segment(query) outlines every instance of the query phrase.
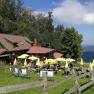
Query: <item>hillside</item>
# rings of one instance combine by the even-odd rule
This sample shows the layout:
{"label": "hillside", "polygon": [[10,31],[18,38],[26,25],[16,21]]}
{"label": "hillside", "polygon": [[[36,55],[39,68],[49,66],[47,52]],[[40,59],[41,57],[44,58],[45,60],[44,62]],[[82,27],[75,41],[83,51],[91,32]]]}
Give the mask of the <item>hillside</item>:
{"label": "hillside", "polygon": [[84,51],[89,51],[94,52],[94,45],[84,45],[83,48],[84,46]]}

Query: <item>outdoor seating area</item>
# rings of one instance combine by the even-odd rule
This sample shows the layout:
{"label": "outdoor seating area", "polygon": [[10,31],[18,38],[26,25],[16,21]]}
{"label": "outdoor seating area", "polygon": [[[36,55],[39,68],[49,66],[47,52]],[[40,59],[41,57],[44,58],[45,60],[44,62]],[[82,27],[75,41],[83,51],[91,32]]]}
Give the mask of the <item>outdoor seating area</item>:
{"label": "outdoor seating area", "polygon": [[[88,64],[84,63],[84,60],[82,58],[78,60],[77,60],[70,58],[64,58],[62,53],[60,52],[58,52],[54,49],[47,48],[39,46],[37,42],[37,40],[36,39],[31,48],[27,51],[22,53],[22,55],[19,51],[19,54],[12,54],[10,58],[11,59],[9,64],[4,64],[4,65],[2,68],[1,66],[1,71],[2,79],[1,77],[0,81],[4,83],[0,83],[1,87],[2,86],[14,85],[19,84],[17,85],[27,83],[27,85],[30,81],[31,85],[31,89],[32,87],[32,82],[35,84],[35,88],[37,83],[39,83],[43,86],[45,90],[44,91],[46,90],[48,83],[48,87],[51,88],[50,85],[52,85],[52,87],[55,85],[68,81],[70,83],[71,81],[71,85],[69,86],[71,89],[71,86],[75,87],[76,86],[80,86],[80,88],[82,88],[81,85],[88,84],[89,82],[94,80],[94,73],[93,75],[94,69],[94,60],[90,63]],[[63,90],[63,92],[69,92],[71,91],[69,90]],[[7,80],[3,78],[4,74],[6,76]],[[76,87],[75,91],[77,91],[77,88],[79,87]],[[4,72],[3,70],[2,72],[4,66]],[[61,83],[56,83],[59,82]],[[2,80],[6,80],[4,81]],[[65,94],[67,93],[63,93]],[[6,66],[8,67],[5,67]],[[67,86],[66,87],[67,89]]]}
{"label": "outdoor seating area", "polygon": [[94,0],[0,0],[0,94],[94,94],[94,38]]}
{"label": "outdoor seating area", "polygon": [[64,57],[58,58],[48,58],[48,60],[46,56],[45,58],[44,56],[40,58],[38,55],[22,54],[18,56],[14,59],[14,60],[12,64],[10,64],[10,68],[9,69],[11,74],[17,77],[33,78],[32,77],[32,72],[36,72],[34,73],[36,74],[41,78],[43,78],[43,73],[46,73],[48,78],[54,78],[54,76],[60,72],[62,72],[62,74],[66,76],[69,75],[75,75],[75,74],[79,76],[80,75],[86,73],[87,73],[87,77],[88,76],[92,75],[88,72],[93,71],[94,65],[94,59],[93,62],[88,65],[85,64],[82,58],[81,58],[80,62],[76,62],[74,59],[68,58],[62,58]]}
{"label": "outdoor seating area", "polygon": [[33,55],[31,56],[27,54],[23,54],[19,56],[14,59],[13,64],[14,65],[10,65],[10,70],[12,73],[13,74],[16,76],[22,76],[20,77],[24,76],[22,77],[29,75],[29,78],[32,74],[32,70],[38,72],[36,73],[40,73],[40,77],[42,77],[42,72],[45,72],[43,71],[47,72],[47,76],[49,77],[53,77],[55,73],[56,73],[63,70],[63,72],[66,68],[68,71],[69,67],[69,66],[71,62],[75,62],[75,61],[74,59],[70,59],[69,57],[69,59],[61,58],[54,59],[50,58],[48,59],[45,57],[44,56],[41,60],[38,56],[33,56]]}
{"label": "outdoor seating area", "polygon": [[17,68],[13,68],[11,72],[12,72],[13,75],[20,77],[30,77],[31,76],[30,72],[29,74],[26,68],[20,68],[22,69]]}
{"label": "outdoor seating area", "polygon": [[[41,59],[37,56],[27,54],[23,54],[19,56],[14,59],[13,65],[10,65],[10,69],[11,73],[15,76],[24,77],[32,77],[32,71],[34,71],[39,74],[40,77],[43,77],[43,72],[46,72],[47,73],[47,77],[54,77],[54,75],[60,72],[61,70],[64,75],[68,75],[71,74],[69,75],[75,74],[75,71],[77,75],[84,74],[86,72],[94,71],[93,70],[93,66],[94,60],[92,64],[91,62],[90,65],[88,65],[84,64],[84,62],[82,58],[81,57],[81,61],[77,63],[76,62],[74,59],[68,58],[58,58],[54,59],[52,58],[46,59],[48,58],[44,57]],[[75,66],[76,64],[76,68]]]}
{"label": "outdoor seating area", "polygon": [[[89,66],[89,64],[85,64],[82,58],[79,62],[77,62],[73,59],[69,58],[55,58],[57,59],[50,58],[48,59],[43,57],[43,59],[41,59],[45,61],[40,61],[42,60],[37,56],[32,55],[32,56],[28,54],[23,54],[21,55],[16,57],[13,62],[13,66],[11,63],[5,70],[7,69],[7,71],[3,71],[6,73],[7,72],[9,78],[7,83],[9,83],[5,85],[12,84],[16,84],[20,82],[21,83],[31,82],[42,81],[44,77],[44,73],[46,74],[48,82],[48,84],[53,83],[54,83],[54,81],[66,78],[67,79],[73,75],[74,75],[74,78],[70,80],[72,80],[72,85],[70,87],[77,83],[77,84],[84,85],[84,84],[89,82],[93,80],[94,76],[93,78],[93,64],[94,60]],[[83,76],[80,79],[80,77],[82,74]],[[76,76],[78,77],[79,75],[79,78],[76,78]],[[14,82],[13,80],[14,78]],[[84,80],[85,79],[87,80]],[[65,90],[64,91],[65,93]]]}

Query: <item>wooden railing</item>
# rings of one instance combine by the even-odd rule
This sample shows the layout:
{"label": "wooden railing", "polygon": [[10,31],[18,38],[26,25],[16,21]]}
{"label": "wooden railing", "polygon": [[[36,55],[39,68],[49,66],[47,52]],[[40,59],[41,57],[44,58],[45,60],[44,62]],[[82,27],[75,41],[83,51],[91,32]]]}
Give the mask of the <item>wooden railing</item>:
{"label": "wooden railing", "polygon": [[71,94],[76,91],[79,87],[79,85],[74,85],[73,87],[64,93],[65,94]]}
{"label": "wooden railing", "polygon": [[91,86],[94,85],[94,81],[91,81],[87,83],[79,88],[78,87],[78,92],[81,92]]}
{"label": "wooden railing", "polygon": [[[14,91],[26,89],[34,88],[38,87],[43,86],[43,81],[39,81],[37,82],[26,84],[14,85],[12,86],[0,87],[0,93],[13,92]],[[80,92],[85,89],[94,84],[94,83],[92,80],[91,82],[86,84],[83,86],[79,87],[79,85],[74,85],[71,89],[64,93],[65,94],[70,94],[76,91],[77,90]],[[61,79],[48,84],[47,88],[49,88],[47,89],[53,88],[61,84],[70,79],[75,78],[75,76],[73,75],[69,75],[71,76],[61,78]],[[83,73],[85,74],[81,74],[80,76],[77,76],[77,80],[78,79],[85,77],[87,74],[88,73]],[[88,72],[90,74],[94,72]]]}

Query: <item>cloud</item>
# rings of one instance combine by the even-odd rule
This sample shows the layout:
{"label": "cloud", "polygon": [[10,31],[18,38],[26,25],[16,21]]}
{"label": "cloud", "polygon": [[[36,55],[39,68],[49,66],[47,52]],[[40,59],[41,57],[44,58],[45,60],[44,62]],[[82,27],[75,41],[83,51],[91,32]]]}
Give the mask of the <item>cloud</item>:
{"label": "cloud", "polygon": [[59,4],[57,4],[56,8],[53,9],[53,14],[54,18],[58,20],[58,21],[62,23],[63,22],[71,23],[76,24],[94,24],[94,1],[91,1],[82,3],[78,0],[64,0]]}
{"label": "cloud", "polygon": [[47,16],[47,13],[43,11],[33,11],[33,15],[37,16],[37,15],[41,14],[45,16]]}
{"label": "cloud", "polygon": [[94,24],[94,13],[90,13],[86,15],[85,14],[84,20],[85,22],[90,24]]}

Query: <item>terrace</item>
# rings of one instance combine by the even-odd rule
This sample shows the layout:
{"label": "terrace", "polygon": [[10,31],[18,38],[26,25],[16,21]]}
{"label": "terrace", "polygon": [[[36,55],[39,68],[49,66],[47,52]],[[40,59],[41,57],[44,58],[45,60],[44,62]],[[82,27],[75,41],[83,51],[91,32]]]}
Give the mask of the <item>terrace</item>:
{"label": "terrace", "polygon": [[[44,79],[40,77],[40,73],[34,70],[33,69],[30,76],[29,74],[29,78],[21,76],[15,76],[12,72],[11,70],[10,72],[10,67],[13,68],[18,66],[13,65],[9,66],[11,65],[6,65],[2,63],[0,65],[0,85],[1,87],[8,86],[22,85],[23,87],[26,83],[27,85],[27,87],[24,89],[28,89],[26,90],[23,90],[17,91],[8,93],[6,94],[18,94],[22,93],[23,94],[27,94],[31,93],[33,94],[37,93],[38,94],[44,94],[43,88],[44,87],[40,86],[44,84],[42,80]],[[61,71],[57,71],[57,73],[51,78],[48,77],[47,79],[49,80],[47,81],[49,89],[48,90],[48,94],[59,94],[63,93],[62,94],[71,88],[75,85],[75,79],[76,81],[75,77],[73,78],[70,77],[74,74],[70,74],[66,75],[66,72],[65,74],[64,69],[61,69]],[[79,75],[83,78],[79,78],[78,76],[78,82],[80,86],[81,86],[89,82],[90,82],[91,78],[91,76],[88,77],[84,75],[85,76],[81,76],[82,74]],[[42,84],[37,87],[33,89],[32,87],[31,86],[28,88],[28,84],[32,83],[30,84],[32,85],[34,83],[38,83],[36,82],[40,83],[39,82]],[[75,64],[73,65],[75,70],[75,67],[81,68],[83,66],[78,64]],[[85,69],[88,68],[88,65],[84,65]],[[62,66],[64,66],[67,64],[62,63]],[[76,74],[78,74],[78,71],[76,71]],[[29,89],[30,87],[32,88],[30,89]],[[67,75],[67,79],[66,77]],[[54,88],[53,86],[54,84]]]}

